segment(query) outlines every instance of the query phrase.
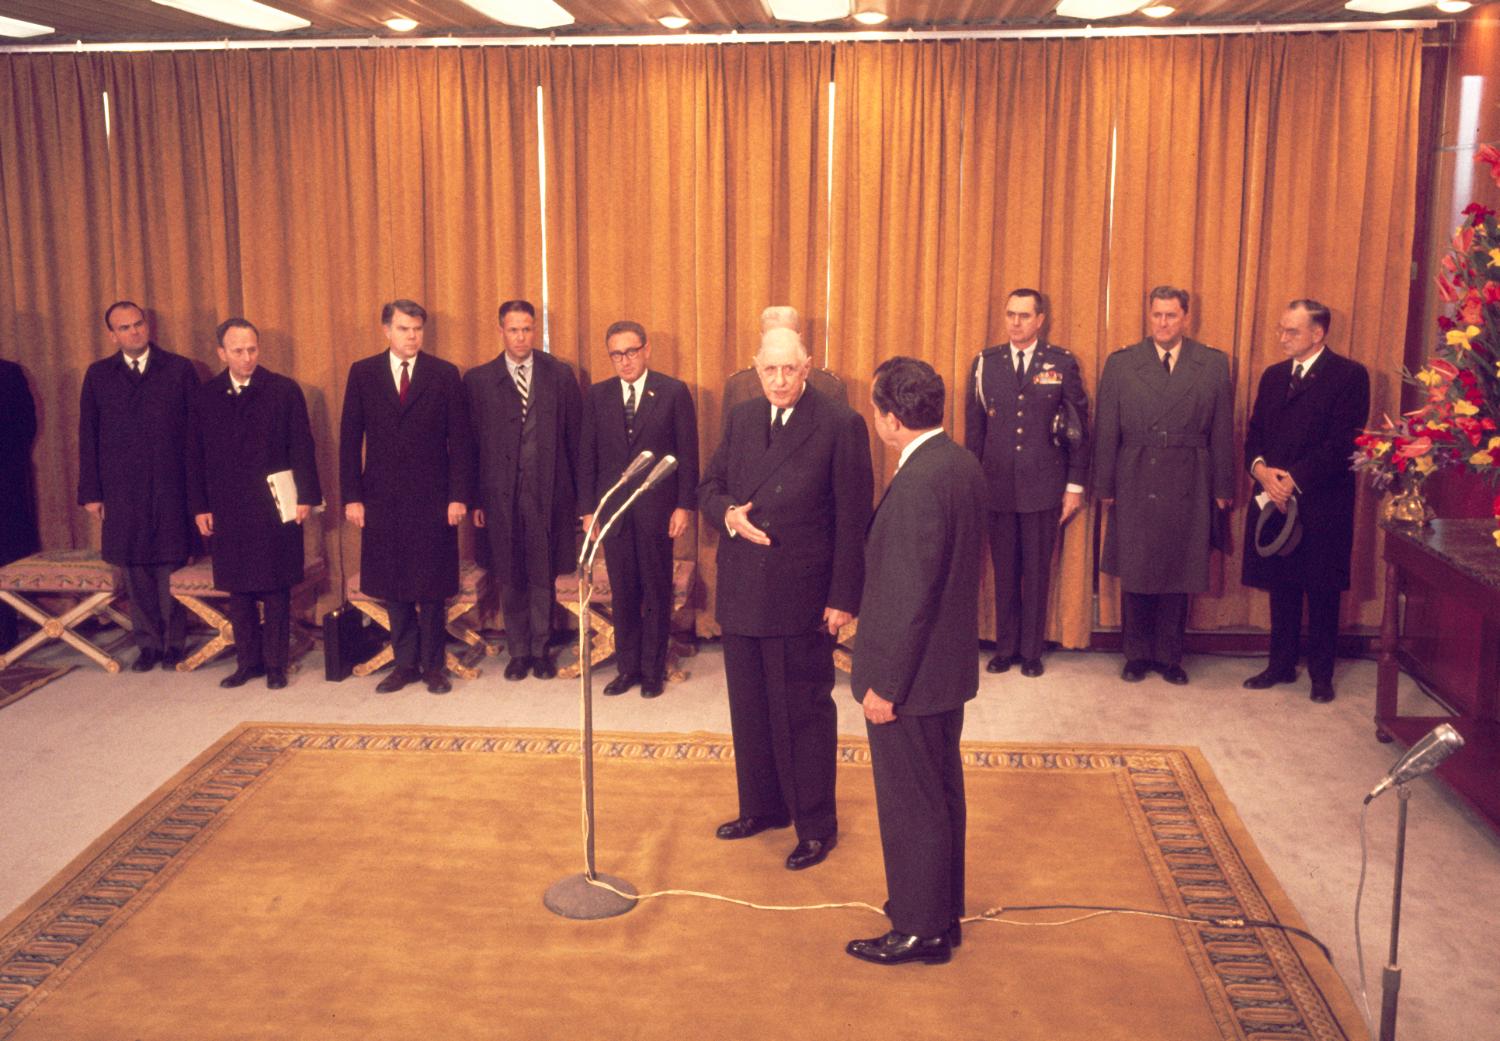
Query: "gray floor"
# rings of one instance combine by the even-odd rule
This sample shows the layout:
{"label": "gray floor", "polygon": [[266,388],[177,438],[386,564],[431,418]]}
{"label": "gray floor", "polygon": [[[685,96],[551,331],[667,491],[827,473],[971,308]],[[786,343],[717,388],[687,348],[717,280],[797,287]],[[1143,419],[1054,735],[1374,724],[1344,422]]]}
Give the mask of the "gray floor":
{"label": "gray floor", "polygon": [[[1314,932],[1332,948],[1338,967],[1359,1001],[1352,911],[1360,864],[1360,799],[1400,752],[1372,737],[1374,664],[1360,661],[1340,662],[1336,703],[1313,705],[1303,683],[1266,692],[1244,692],[1239,682],[1262,664],[1248,659],[1189,657],[1192,685],[1172,688],[1156,677],[1132,686],[1118,681],[1118,656],[1058,651],[1040,680],[988,675],[967,716],[965,736],[976,740],[1118,742],[1194,745],[1202,749],[1278,878]],[[231,666],[222,661],[193,674],[107,675],[82,659],[74,673],[0,712],[0,874],[0,915],[20,905],[97,836],[212,742],[241,721],[577,727],[579,715],[576,681],[506,683],[492,658],[484,677],[437,698],[416,687],[388,697],[373,694],[374,678],[326,684],[316,651],[283,692],[268,692],[259,680],[232,692],[216,686]],[[1500,1039],[1500,998],[1494,975],[1500,960],[1500,841],[1466,807],[1430,778],[1416,782],[1411,802],[1401,946],[1404,975],[1398,1036],[1423,1041]],[[711,643],[686,663],[691,675],[658,700],[596,699],[596,727],[617,731],[729,731],[719,650]],[[1379,979],[1388,941],[1396,801],[1388,795],[1369,811],[1370,859],[1363,923],[1371,1006],[1379,1016]],[[841,731],[860,735],[863,721],[845,688],[838,691]],[[53,648],[28,660],[70,660],[71,650]],[[1403,699],[1417,712],[1421,694],[1405,689]]]}

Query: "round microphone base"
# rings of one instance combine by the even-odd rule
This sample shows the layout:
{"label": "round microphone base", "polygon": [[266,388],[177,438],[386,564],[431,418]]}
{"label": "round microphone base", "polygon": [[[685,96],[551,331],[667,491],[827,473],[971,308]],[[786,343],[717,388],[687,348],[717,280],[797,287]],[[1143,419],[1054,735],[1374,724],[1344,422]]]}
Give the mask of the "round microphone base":
{"label": "round microphone base", "polygon": [[556,915],[577,920],[595,920],[621,915],[633,909],[638,902],[634,897],[637,891],[630,883],[615,877],[596,873],[595,879],[630,895],[623,896],[590,882],[585,874],[581,873],[565,878],[553,884],[544,895],[544,905]]}

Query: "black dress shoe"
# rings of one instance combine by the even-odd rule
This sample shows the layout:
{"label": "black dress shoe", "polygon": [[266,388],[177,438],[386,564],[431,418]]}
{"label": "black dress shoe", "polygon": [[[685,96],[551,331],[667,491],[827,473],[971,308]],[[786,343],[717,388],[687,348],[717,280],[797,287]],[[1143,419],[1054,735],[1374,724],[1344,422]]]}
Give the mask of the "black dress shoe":
{"label": "black dress shoe", "polygon": [[418,679],[419,674],[416,670],[402,667],[397,667],[376,686],[376,692],[381,694],[397,692]]}
{"label": "black dress shoe", "polygon": [[265,670],[262,666],[238,667],[235,672],[221,680],[219,684],[221,688],[235,688],[241,686],[250,679],[265,675]]}
{"label": "black dress shoe", "polygon": [[[960,918],[955,916],[950,922],[948,927],[944,934],[951,947],[956,949],[962,945],[962,926]],[[889,918],[890,912],[889,899],[882,904],[882,913]]]}
{"label": "black dress shoe", "polygon": [[986,672],[993,674],[1005,673],[1019,659],[1013,655],[1003,655],[997,654],[990,658],[986,666]]}
{"label": "black dress shoe", "polygon": [[284,669],[266,669],[267,689],[277,690],[285,688],[288,683],[287,675]]}
{"label": "black dress shoe", "polygon": [[1294,682],[1298,675],[1295,669],[1288,671],[1281,671],[1268,668],[1242,681],[1242,685],[1245,689],[1258,690],[1267,689],[1274,685]]}
{"label": "black dress shoe", "polygon": [[427,672],[423,677],[429,694],[440,695],[451,693],[452,686],[444,667]]}
{"label": "black dress shoe", "polygon": [[716,830],[716,838],[727,840],[734,840],[747,838],[767,830],[786,828],[791,822],[787,819],[782,819],[751,816],[742,816],[719,826]]}
{"label": "black dress shoe", "polygon": [[837,844],[837,835],[835,834],[823,839],[801,839],[786,860],[787,870],[802,870],[821,863]]}
{"label": "black dress shoe", "polygon": [[1024,677],[1035,678],[1042,676],[1044,671],[1044,666],[1041,659],[1029,659],[1022,662],[1021,673]]}
{"label": "black dress shoe", "polygon": [[1122,670],[1121,677],[1124,681],[1133,683],[1142,681],[1148,673],[1150,667],[1148,662],[1141,660],[1128,660]]}
{"label": "black dress shoe", "polygon": [[664,690],[664,682],[661,680],[647,680],[642,682],[641,697],[647,699],[652,699],[661,696]]}
{"label": "black dress shoe", "polygon": [[551,679],[557,675],[557,667],[550,655],[544,654],[531,658],[532,674],[537,679]]}
{"label": "black dress shoe", "polygon": [[163,652],[160,658],[160,667],[166,671],[175,671],[177,665],[184,660],[184,651],[180,648],[169,648]]}
{"label": "black dress shoe", "polygon": [[603,688],[603,695],[608,696],[618,696],[627,692],[640,682],[640,676],[630,673],[620,673]]}
{"label": "black dress shoe", "polygon": [[155,667],[160,658],[159,652],[153,648],[146,647],[141,649],[131,667],[133,672],[146,672]]}
{"label": "black dress shoe", "polygon": [[946,934],[930,938],[917,937],[892,930],[881,937],[851,941],[846,947],[847,954],[880,965],[892,965],[914,962],[933,964],[947,963],[951,959],[952,948]]}
{"label": "black dress shoe", "polygon": [[518,681],[526,677],[531,667],[531,659],[524,656],[520,657],[512,656],[504,671],[504,676],[507,680]]}
{"label": "black dress shoe", "polygon": [[1317,703],[1325,703],[1332,702],[1335,698],[1335,691],[1331,681],[1313,681],[1311,687],[1310,700]]}
{"label": "black dress shoe", "polygon": [[1167,682],[1174,685],[1185,685],[1189,683],[1189,677],[1183,668],[1179,665],[1161,666],[1160,672],[1163,679]]}

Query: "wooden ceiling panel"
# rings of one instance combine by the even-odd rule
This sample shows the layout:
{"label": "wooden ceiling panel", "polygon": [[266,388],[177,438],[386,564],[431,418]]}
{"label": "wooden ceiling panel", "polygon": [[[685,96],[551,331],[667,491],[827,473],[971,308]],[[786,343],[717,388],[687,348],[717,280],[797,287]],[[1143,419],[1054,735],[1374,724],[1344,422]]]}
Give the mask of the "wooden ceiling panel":
{"label": "wooden ceiling panel", "polygon": [[[0,14],[55,27],[56,33],[17,42],[0,37],[0,45],[205,40],[247,40],[427,36],[533,36],[537,33],[493,22],[458,0],[265,0],[274,6],[311,21],[311,28],[280,35],[246,30],[168,8],[147,0],[0,0]],[[852,20],[814,25],[775,22],[764,0],[558,0],[577,20],[556,34],[663,34],[658,18],[675,13],[691,19],[686,32],[728,32],[858,31],[863,28]],[[1083,26],[1081,22],[1055,16],[1056,0],[854,0],[856,9],[880,8],[890,16],[881,29],[991,29]],[[1342,0],[1183,0],[1177,14],[1160,23],[1135,14],[1100,25],[1165,25],[1279,23],[1377,20],[1382,16],[1364,16],[1345,10]],[[411,34],[396,34],[384,26],[384,20],[396,16],[410,17],[420,24]],[[1435,8],[1423,7],[1393,17],[1439,18]]]}

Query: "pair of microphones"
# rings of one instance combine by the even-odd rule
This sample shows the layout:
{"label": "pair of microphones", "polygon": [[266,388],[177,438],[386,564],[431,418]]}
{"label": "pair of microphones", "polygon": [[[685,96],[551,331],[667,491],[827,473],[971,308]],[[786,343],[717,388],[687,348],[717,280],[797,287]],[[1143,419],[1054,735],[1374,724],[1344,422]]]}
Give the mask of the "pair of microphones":
{"label": "pair of microphones", "polygon": [[650,466],[655,458],[653,451],[643,450],[628,465],[614,484],[601,496],[592,516],[592,521],[585,535],[578,556],[578,567],[585,576],[592,573],[594,558],[608,531],[628,510],[640,496],[661,482],[677,468],[677,459],[671,454],[664,455],[617,509],[601,524],[606,502]]}

